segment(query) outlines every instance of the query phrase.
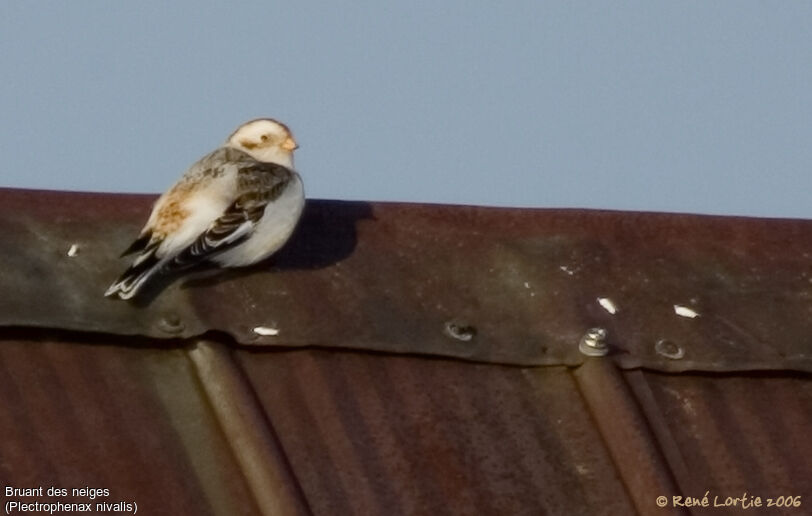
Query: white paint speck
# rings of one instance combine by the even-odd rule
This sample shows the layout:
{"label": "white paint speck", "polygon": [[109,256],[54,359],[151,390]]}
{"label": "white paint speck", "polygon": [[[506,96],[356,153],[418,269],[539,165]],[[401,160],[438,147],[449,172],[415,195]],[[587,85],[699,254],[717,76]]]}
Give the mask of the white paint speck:
{"label": "white paint speck", "polygon": [[682,316],[680,317],[694,318],[698,317],[700,314],[694,310],[688,307],[681,305],[673,305],[674,311],[677,315]]}
{"label": "white paint speck", "polygon": [[565,265],[561,265],[563,266],[559,266],[559,269],[569,275],[572,275],[576,272]]}
{"label": "white paint speck", "polygon": [[79,246],[76,244],[72,244],[67,252],[67,256],[70,257],[74,257],[78,255],[79,250]]}
{"label": "white paint speck", "polygon": [[617,307],[614,302],[610,299],[605,297],[600,297],[596,299],[600,305],[609,313],[613,315],[619,311]]}
{"label": "white paint speck", "polygon": [[275,336],[279,334],[279,329],[265,326],[258,326],[253,329],[254,333],[261,336]]}
{"label": "white paint speck", "polygon": [[528,288],[529,290],[530,286],[529,282],[524,282],[524,286],[527,290]]}

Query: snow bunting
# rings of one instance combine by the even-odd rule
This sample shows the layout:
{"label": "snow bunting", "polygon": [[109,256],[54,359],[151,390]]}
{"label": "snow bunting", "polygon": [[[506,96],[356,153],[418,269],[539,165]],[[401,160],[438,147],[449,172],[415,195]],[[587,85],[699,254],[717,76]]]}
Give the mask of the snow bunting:
{"label": "snow bunting", "polygon": [[150,216],[139,236],[121,256],[138,253],[132,264],[107,290],[105,295],[129,300],[155,274],[181,269],[205,261],[224,267],[244,266],[258,262],[278,250],[290,237],[300,217],[304,204],[304,192],[301,178],[293,169],[293,152],[298,146],[289,129],[283,124],[271,119],[259,119],[245,123],[232,133],[223,145],[191,166],[179,181],[156,201]]}

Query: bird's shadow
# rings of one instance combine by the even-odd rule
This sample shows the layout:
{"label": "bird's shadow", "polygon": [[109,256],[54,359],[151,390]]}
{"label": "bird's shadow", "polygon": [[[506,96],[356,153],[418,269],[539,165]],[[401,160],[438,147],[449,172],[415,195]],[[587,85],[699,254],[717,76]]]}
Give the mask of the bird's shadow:
{"label": "bird's shadow", "polygon": [[371,204],[367,202],[308,200],[301,219],[294,233],[284,247],[269,258],[251,266],[239,268],[222,269],[208,264],[202,264],[183,272],[160,275],[144,286],[135,298],[130,301],[134,306],[147,307],[168,287],[176,281],[184,279],[181,289],[196,288],[215,285],[240,278],[268,272],[272,269],[276,271],[295,270],[315,270],[331,266],[345,259],[352,254],[357,244],[357,224],[361,220],[374,218]]}

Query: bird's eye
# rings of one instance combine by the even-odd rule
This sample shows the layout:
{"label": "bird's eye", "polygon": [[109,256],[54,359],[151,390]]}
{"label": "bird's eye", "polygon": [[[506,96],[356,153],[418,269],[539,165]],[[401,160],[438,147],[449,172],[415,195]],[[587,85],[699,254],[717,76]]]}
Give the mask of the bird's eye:
{"label": "bird's eye", "polygon": [[261,140],[264,142],[266,142],[269,138],[270,137],[266,134],[264,134],[261,136]]}

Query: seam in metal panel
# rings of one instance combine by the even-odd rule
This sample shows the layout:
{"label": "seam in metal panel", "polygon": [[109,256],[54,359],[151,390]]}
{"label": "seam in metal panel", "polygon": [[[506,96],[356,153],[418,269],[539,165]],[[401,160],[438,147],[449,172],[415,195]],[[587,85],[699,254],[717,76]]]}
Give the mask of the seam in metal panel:
{"label": "seam in metal panel", "polygon": [[633,394],[613,363],[602,358],[588,358],[583,365],[575,369],[574,374],[579,390],[593,418],[638,514],[643,515],[687,515],[688,511],[670,507],[658,507],[655,501],[659,496],[665,496],[670,500],[671,495],[678,492],[673,474],[662,454],[644,416],[637,405]]}
{"label": "seam in metal panel", "polygon": [[267,516],[288,515],[308,515],[312,513],[270,423],[258,403],[252,388],[226,346],[210,340],[200,340],[188,353],[209,401],[238,462],[261,513]]}

